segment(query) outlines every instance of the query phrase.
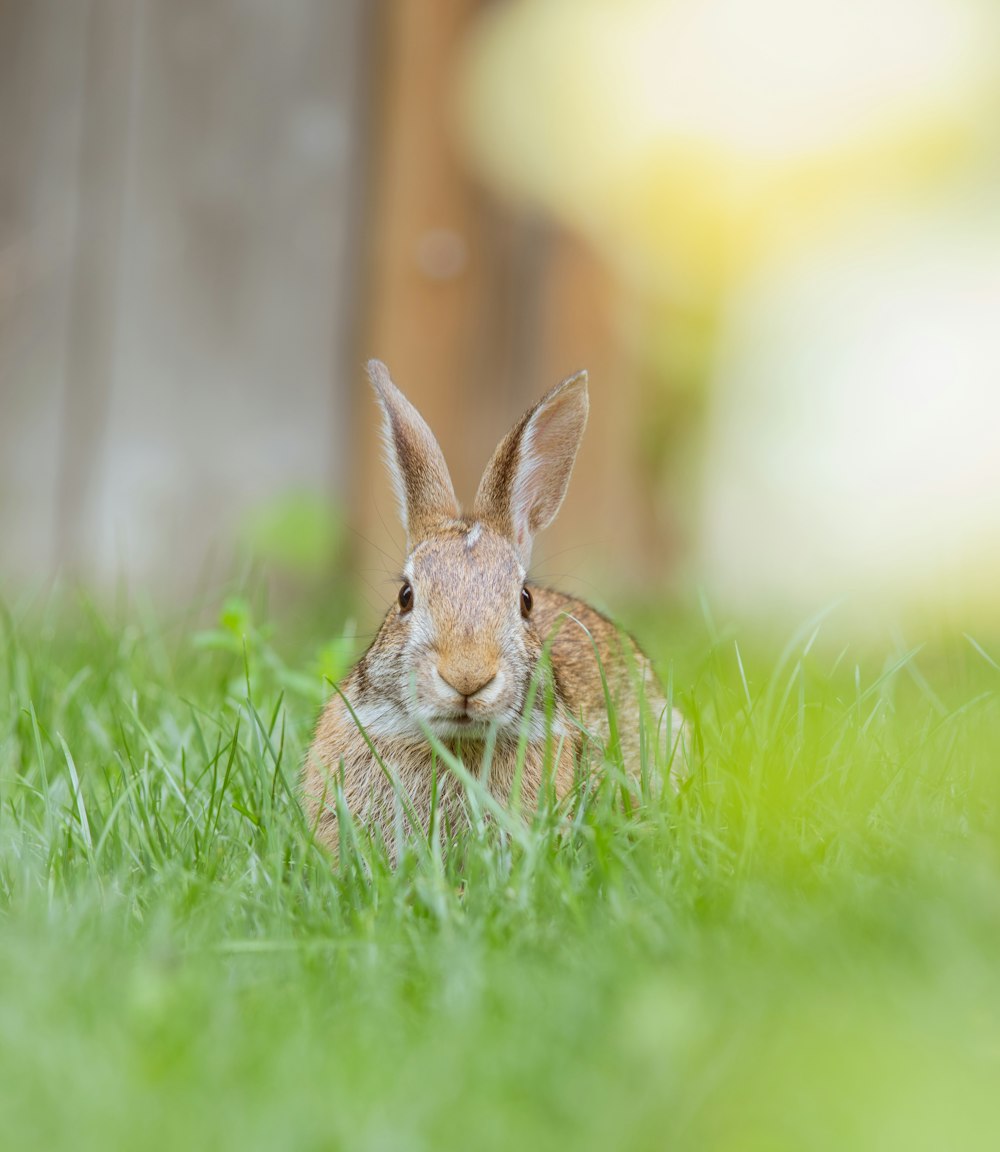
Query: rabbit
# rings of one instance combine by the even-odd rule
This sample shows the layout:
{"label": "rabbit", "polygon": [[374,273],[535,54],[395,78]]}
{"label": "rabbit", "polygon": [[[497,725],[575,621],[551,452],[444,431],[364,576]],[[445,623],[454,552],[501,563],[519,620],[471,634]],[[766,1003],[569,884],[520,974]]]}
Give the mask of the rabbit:
{"label": "rabbit", "polygon": [[[470,512],[461,512],[440,447],[422,417],[392,382],[386,366],[374,359],[366,368],[382,411],[386,457],[406,534],[407,555],[397,596],[369,648],[331,697],[321,715],[302,771],[302,799],[318,840],[335,853],[338,846],[338,790],[351,817],[380,834],[394,863],[408,835],[426,834],[435,804],[447,828],[465,821],[464,784],[435,754],[428,732],[479,776],[499,803],[508,806],[515,788],[523,811],[533,810],[549,786],[563,800],[593,753],[613,744],[606,692],[612,697],[621,759],[638,792],[643,739],[647,744],[645,763],[666,766],[675,789],[686,774],[689,739],[683,716],[669,707],[648,660],[632,639],[585,602],[533,583],[528,576],[533,537],[551,523],[563,502],[588,415],[587,373],[582,371],[558,383],[524,414],[498,446],[483,475]],[[539,662],[546,644],[551,645],[549,659]]]}

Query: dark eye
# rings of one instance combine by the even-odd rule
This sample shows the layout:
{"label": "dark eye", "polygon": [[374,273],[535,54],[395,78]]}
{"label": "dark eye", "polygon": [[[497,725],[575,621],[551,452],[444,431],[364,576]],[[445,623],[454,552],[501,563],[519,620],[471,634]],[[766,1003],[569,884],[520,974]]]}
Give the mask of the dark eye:
{"label": "dark eye", "polygon": [[533,599],[530,591],[527,586],[523,586],[521,592],[521,613],[523,618],[527,619],[532,611],[533,603]]}
{"label": "dark eye", "polygon": [[401,612],[406,614],[412,608],[413,598],[413,591],[409,582],[404,582],[400,589],[398,596],[398,601]]}

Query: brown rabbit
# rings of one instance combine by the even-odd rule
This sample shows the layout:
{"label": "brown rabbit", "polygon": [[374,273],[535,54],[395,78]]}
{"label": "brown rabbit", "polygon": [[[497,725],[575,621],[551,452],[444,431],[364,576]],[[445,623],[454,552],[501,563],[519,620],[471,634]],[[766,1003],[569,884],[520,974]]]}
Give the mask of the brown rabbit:
{"label": "brown rabbit", "polygon": [[[606,698],[611,697],[622,761],[637,783],[643,758],[650,773],[669,771],[674,785],[686,770],[686,729],[679,711],[670,710],[648,661],[632,640],[585,602],[526,582],[533,536],[552,522],[563,500],[588,416],[587,373],[574,374],[551,390],[517,422],[495,451],[482,479],[470,514],[461,513],[441,450],[424,420],[392,382],[383,363],[371,361],[367,370],[383,411],[387,457],[407,537],[407,556],[398,595],[371,645],[323,710],[303,772],[304,802],[320,840],[334,850],[338,842],[337,790],[354,819],[380,831],[394,860],[415,819],[426,833],[433,805],[452,826],[464,818],[463,784],[434,752],[428,732],[478,777],[501,804],[508,804],[517,778],[521,804],[530,812],[550,780],[558,799],[570,790],[578,767],[612,742]],[[551,659],[539,662],[547,641]]]}

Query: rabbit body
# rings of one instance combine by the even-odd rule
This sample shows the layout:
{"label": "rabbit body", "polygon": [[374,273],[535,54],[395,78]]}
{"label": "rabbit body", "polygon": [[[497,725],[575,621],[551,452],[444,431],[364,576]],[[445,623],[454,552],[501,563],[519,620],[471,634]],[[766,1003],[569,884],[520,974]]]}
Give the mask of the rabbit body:
{"label": "rabbit body", "polygon": [[532,536],[552,520],[563,498],[588,412],[585,374],[565,380],[527,412],[499,446],[484,475],[471,514],[461,515],[439,447],[421,417],[391,382],[383,365],[373,361],[368,370],[383,409],[388,459],[409,541],[398,602],[389,609],[373,643],[324,708],[303,771],[303,800],[319,839],[334,850],[339,842],[337,793],[353,818],[380,831],[394,859],[415,821],[426,834],[433,809],[454,829],[464,818],[464,785],[434,751],[429,732],[506,806],[517,789],[523,809],[531,811],[549,786],[560,800],[571,789],[589,744],[602,750],[612,742],[607,702],[611,698],[622,762],[638,783],[639,764],[669,766],[674,783],[682,770],[685,731],[682,716],[669,708],[647,659],[634,642],[584,601],[526,583]]}

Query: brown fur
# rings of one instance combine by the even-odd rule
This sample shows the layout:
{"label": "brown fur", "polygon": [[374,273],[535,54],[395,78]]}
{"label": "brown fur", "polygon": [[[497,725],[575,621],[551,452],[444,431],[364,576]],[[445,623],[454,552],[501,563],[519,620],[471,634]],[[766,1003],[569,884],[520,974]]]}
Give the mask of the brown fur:
{"label": "brown fur", "polygon": [[[303,772],[303,800],[320,839],[333,850],[338,844],[337,792],[354,819],[380,830],[394,860],[414,821],[427,833],[435,794],[444,824],[456,826],[464,819],[463,787],[455,774],[439,763],[426,734],[428,729],[477,776],[501,804],[509,806],[517,774],[519,740],[527,736],[519,787],[523,809],[531,811],[549,786],[559,800],[568,794],[580,766],[612,744],[605,690],[612,698],[622,762],[636,778],[641,763],[662,765],[672,761],[685,732],[677,710],[670,712],[648,661],[633,641],[587,604],[549,589],[531,587],[533,607],[526,619],[522,612],[522,586],[533,533],[551,522],[563,498],[586,419],[586,377],[582,374],[561,383],[528,412],[499,446],[483,478],[471,517],[460,518],[442,455],[427,426],[378,364],[369,370],[385,414],[389,456],[410,540],[405,575],[412,594],[408,607],[390,608],[371,646],[323,710]],[[540,680],[542,652],[550,644],[549,680]],[[656,746],[656,755],[642,755],[642,735]],[[670,772],[675,781],[682,770],[683,748]]]}

